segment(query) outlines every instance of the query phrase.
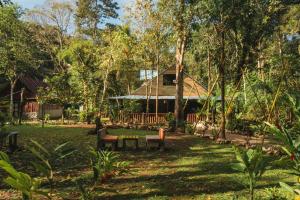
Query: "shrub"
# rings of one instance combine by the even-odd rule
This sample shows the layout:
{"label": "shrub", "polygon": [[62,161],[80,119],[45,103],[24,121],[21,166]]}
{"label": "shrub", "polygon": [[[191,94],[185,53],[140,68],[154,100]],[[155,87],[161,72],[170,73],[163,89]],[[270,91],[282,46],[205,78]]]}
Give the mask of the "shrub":
{"label": "shrub", "polygon": [[166,118],[167,123],[168,121],[168,128],[169,128],[171,132],[175,131],[176,124],[175,117],[173,113],[169,112],[170,113],[167,113],[165,118]]}
{"label": "shrub", "polygon": [[95,183],[99,180],[101,180],[101,182],[104,182],[114,176],[123,174],[129,172],[128,165],[130,164],[127,162],[122,161],[124,162],[119,161],[119,157],[116,153],[108,151],[98,151],[91,147],[90,148],[90,152],[89,150],[90,156],[91,166],[93,170],[93,180]]}
{"label": "shrub", "polygon": [[[289,129],[285,129],[284,127],[277,128],[277,127],[269,123],[265,123],[268,125],[269,129],[268,131],[273,134],[283,143],[282,148],[285,153],[289,156],[293,163],[293,172],[292,174],[297,176],[297,179],[300,180],[300,135],[295,139],[293,138],[292,134]],[[280,182],[281,187],[295,196],[295,198],[299,198],[300,200],[300,185],[297,183],[295,188],[294,188],[283,182]]]}
{"label": "shrub", "polygon": [[87,120],[87,112],[83,111],[82,110],[79,114],[79,121],[82,122],[86,122]]}
{"label": "shrub", "polygon": [[35,157],[37,161],[31,161],[31,163],[34,167],[36,171],[40,173],[41,175],[46,177],[50,185],[51,191],[52,193],[53,185],[53,164],[55,161],[63,159],[70,155],[74,153],[75,150],[72,148],[66,148],[68,144],[68,142],[59,145],[55,148],[52,150],[48,150],[36,141],[32,140],[31,139],[32,146],[27,148]]}
{"label": "shrub", "polygon": [[268,188],[265,190],[266,196],[264,199],[265,200],[288,200],[288,199],[278,188],[274,187],[275,188]]}
{"label": "shrub", "polygon": [[263,155],[262,150],[255,149],[255,150],[251,149],[247,150],[242,150],[236,147],[233,147],[235,152],[236,158],[239,163],[232,164],[232,168],[235,170],[242,172],[247,176],[249,186],[250,198],[252,200],[254,199],[254,189],[256,185],[257,180],[262,176],[267,169],[268,167],[268,161]]}
{"label": "shrub", "polygon": [[95,199],[93,194],[92,191],[87,188],[85,188],[82,182],[78,180],[77,182],[76,180],[76,184],[79,190],[81,197],[80,195],[80,200],[91,200]]}
{"label": "shrub", "polygon": [[4,179],[4,184],[5,183],[11,187],[21,192],[22,194],[22,199],[25,200],[32,200],[33,198],[33,194],[39,194],[48,197],[47,193],[39,189],[40,187],[40,180],[33,178],[29,175],[28,174],[17,171],[10,163],[8,155],[3,152],[0,151],[0,168],[7,172],[9,176],[8,177]]}
{"label": "shrub", "polygon": [[191,124],[187,124],[185,128],[186,133],[191,134],[193,134],[194,129],[192,125]]}

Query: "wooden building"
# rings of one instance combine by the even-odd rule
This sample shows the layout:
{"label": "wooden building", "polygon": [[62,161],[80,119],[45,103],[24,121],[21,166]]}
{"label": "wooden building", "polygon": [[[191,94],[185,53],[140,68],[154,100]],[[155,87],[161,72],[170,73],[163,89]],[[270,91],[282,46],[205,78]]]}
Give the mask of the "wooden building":
{"label": "wooden building", "polygon": [[[14,91],[13,100],[14,98],[14,116],[17,117],[21,114],[24,119],[34,119],[41,118],[42,114],[42,107],[37,101],[37,92],[39,88],[44,88],[48,85],[42,81],[34,77],[21,77],[17,82]],[[62,106],[55,104],[44,104],[44,112],[50,116],[50,118],[61,118],[63,110]],[[8,112],[9,107],[10,95],[10,85],[8,84],[0,90],[0,98],[2,102],[7,102],[0,107],[3,112]],[[23,96],[23,102],[21,106],[21,96]],[[23,95],[22,91],[23,89]]]}
{"label": "wooden building", "polygon": [[[166,113],[174,113],[175,106],[176,82],[176,72],[174,68],[170,68],[158,74],[158,86],[157,83],[157,76],[143,83],[142,86],[137,89],[130,95],[122,96],[110,97],[111,100],[134,100],[138,101],[141,105],[141,109],[139,113],[133,113],[138,118],[143,118],[147,112],[146,117],[151,116],[151,118],[156,117],[156,98],[158,98],[158,117],[160,122],[164,120]],[[187,121],[193,121],[197,120],[195,113],[202,107],[199,103],[199,99],[206,99],[208,91],[205,86],[195,80],[190,76],[185,72],[183,77],[184,83],[183,85],[184,113]],[[147,111],[147,100],[149,105],[148,114]],[[192,118],[194,120],[188,120]],[[155,90],[158,88],[158,91]],[[155,93],[158,92],[158,95]]]}

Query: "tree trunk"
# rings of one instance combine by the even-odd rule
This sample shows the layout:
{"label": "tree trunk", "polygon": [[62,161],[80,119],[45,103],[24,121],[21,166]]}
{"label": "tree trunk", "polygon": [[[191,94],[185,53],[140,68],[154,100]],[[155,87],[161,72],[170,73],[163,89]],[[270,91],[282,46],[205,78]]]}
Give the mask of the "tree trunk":
{"label": "tree trunk", "polygon": [[45,113],[44,104],[43,102],[41,106],[42,112],[41,110],[42,120],[42,126],[44,129],[45,119]]}
{"label": "tree trunk", "polygon": [[183,109],[183,65],[184,51],[186,39],[185,35],[180,35],[177,41],[176,52],[176,88],[175,107],[176,129],[184,128],[183,127],[184,116]]}
{"label": "tree trunk", "polygon": [[145,76],[146,88],[146,114],[150,113],[149,112],[149,97],[148,86],[147,71],[148,70],[144,69]]}
{"label": "tree trunk", "polygon": [[224,140],[226,139],[225,130],[226,123],[225,102],[225,35],[224,30],[221,30],[220,37],[221,35],[221,44],[220,48],[221,48],[220,62],[219,67],[219,71],[221,82],[220,86],[221,88],[221,110],[222,114],[221,119],[221,131],[219,137],[219,139]]}
{"label": "tree trunk", "polygon": [[[208,91],[210,94],[211,86],[211,61],[210,48],[208,51],[208,56],[207,61],[208,67],[207,65],[208,69]],[[206,120],[209,121],[209,116],[211,107],[210,103],[211,105],[210,101],[210,97],[208,97],[207,102],[207,113]]]}
{"label": "tree trunk", "polygon": [[22,88],[21,90],[20,97],[19,112],[19,122],[18,122],[20,126],[22,123],[22,118],[23,112],[23,108],[24,98],[23,100],[24,92],[25,88]]}
{"label": "tree trunk", "polygon": [[10,91],[10,105],[9,109],[10,113],[10,120],[12,124],[14,120],[14,97],[13,99],[14,94],[14,90],[17,80],[16,78],[15,80],[11,80],[10,83],[11,86]]}
{"label": "tree trunk", "polygon": [[156,125],[158,122],[158,106],[159,102],[158,97],[159,89],[158,84],[159,86],[159,48],[157,51],[157,58],[156,69],[157,73],[156,84],[156,110],[155,108],[156,112]]}
{"label": "tree trunk", "polygon": [[99,107],[99,110],[101,113],[102,109],[103,104],[107,89],[108,82],[109,68],[107,68],[105,76],[103,83],[103,90],[101,100]]}
{"label": "tree trunk", "polygon": [[83,84],[83,88],[84,100],[84,110],[87,114],[88,112],[88,102],[87,87],[88,87],[86,82],[84,80]]}

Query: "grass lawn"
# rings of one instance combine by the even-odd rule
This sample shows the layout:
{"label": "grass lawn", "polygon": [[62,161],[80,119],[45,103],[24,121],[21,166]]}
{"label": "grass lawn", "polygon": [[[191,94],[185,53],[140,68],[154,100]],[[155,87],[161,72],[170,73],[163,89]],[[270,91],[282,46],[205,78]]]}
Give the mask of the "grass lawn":
{"label": "grass lawn", "polygon": [[[188,135],[167,135],[167,148],[164,152],[153,150],[148,151],[144,150],[144,140],[142,136],[149,134],[157,134],[156,132],[124,129],[109,130],[109,134],[118,135],[123,135],[132,134],[141,136],[140,141],[141,150],[118,151],[122,160],[131,161],[130,167],[133,174],[116,177],[103,184],[99,184],[96,188],[97,199],[116,199],[114,200],[130,199],[218,199],[230,200],[235,195],[239,195],[242,199],[246,199],[248,192],[243,182],[246,181],[243,175],[232,170],[229,164],[235,161],[235,157],[231,145],[219,145],[215,144],[211,141]],[[88,177],[91,173],[87,151],[89,146],[96,147],[96,137],[93,135],[87,135],[88,128],[79,128],[52,126],[48,126],[44,128],[37,126],[24,125],[10,128],[20,132],[19,143],[23,149],[11,155],[11,160],[18,170],[24,171],[33,175],[36,175],[33,169],[30,165],[31,155],[25,150],[25,146],[29,144],[29,139],[33,139],[48,147],[53,147],[62,142],[70,141],[78,151],[71,157],[59,164],[59,171],[56,171],[55,189],[56,193],[64,199],[79,199],[79,194],[74,180],[80,177]],[[264,177],[258,182],[257,199],[262,199],[265,194],[265,188],[277,187],[279,181],[291,182],[295,181],[293,177],[287,174],[288,170],[283,166],[275,166],[271,170],[267,171]],[[16,193],[2,184],[0,187],[0,196],[10,195],[11,199],[17,198]],[[0,177],[4,177],[2,171]]]}

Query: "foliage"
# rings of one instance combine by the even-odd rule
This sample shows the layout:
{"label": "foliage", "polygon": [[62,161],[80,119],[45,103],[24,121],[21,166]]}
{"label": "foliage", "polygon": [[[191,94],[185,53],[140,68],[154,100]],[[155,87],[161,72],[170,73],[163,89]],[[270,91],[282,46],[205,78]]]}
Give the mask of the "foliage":
{"label": "foliage", "polygon": [[[130,167],[130,173],[134,169],[134,173],[109,181],[105,185],[96,186],[92,193],[98,198],[120,198],[120,193],[126,195],[126,198],[133,199],[137,197],[137,194],[150,194],[144,190],[163,188],[165,192],[157,194],[156,198],[164,197],[171,198],[175,195],[179,198],[189,199],[206,198],[209,194],[212,199],[231,199],[233,193],[239,195],[239,199],[246,199],[248,190],[239,182],[241,179],[245,180],[241,173],[232,170],[228,162],[234,162],[234,153],[231,145],[219,145],[207,140],[196,139],[194,136],[178,136],[174,135],[175,140],[170,140],[169,146],[172,147],[172,151],[159,152],[139,151],[130,152],[126,151],[116,152],[120,155],[120,159],[134,163]],[[30,143],[30,139],[36,140],[49,149],[56,147],[61,141],[70,141],[74,147],[78,150],[70,159],[57,163],[56,172],[60,174],[54,177],[57,185],[57,195],[61,195],[65,198],[74,199],[80,196],[78,188],[72,180],[79,179],[76,174],[80,174],[85,179],[81,179],[87,191],[94,186],[86,178],[91,177],[90,170],[82,166],[89,166],[88,145],[95,146],[95,136],[84,136],[89,128],[85,127],[64,126],[58,126],[48,125],[44,128],[38,125],[33,125],[25,124],[21,126],[12,126],[7,128],[22,133],[22,137],[18,138],[18,145],[23,146]],[[295,180],[294,176],[286,173],[290,171],[286,162],[282,162],[267,171],[263,177],[262,181],[257,182],[256,197],[263,199],[266,195],[264,188],[276,186],[280,180],[284,180],[289,183]],[[32,155],[25,151],[19,151],[10,158],[16,168],[27,173],[32,172],[32,166],[27,164],[32,159]],[[125,135],[137,135],[142,138],[146,135],[156,135],[157,131],[150,131],[130,129],[108,129],[109,134],[120,136]],[[113,186],[119,193],[109,193],[102,191],[102,187]],[[144,146],[143,138],[138,145],[143,149]],[[186,184],[187,172],[190,176],[189,184]],[[42,188],[49,189],[49,185],[44,183]],[[8,191],[10,194],[15,195],[16,191]],[[200,179],[198,171],[203,172]],[[129,179],[135,181],[124,181]],[[4,190],[4,195],[8,193]],[[288,192],[281,190],[285,194]],[[0,176],[3,177],[4,172]],[[178,190],[174,190],[175,186]],[[200,195],[199,191],[203,191]]]}
{"label": "foliage", "polygon": [[242,150],[236,147],[233,147],[236,157],[236,158],[239,163],[232,164],[232,168],[243,173],[247,176],[249,187],[250,195],[250,199],[253,200],[254,198],[254,189],[256,185],[257,180],[263,175],[268,168],[268,161],[264,156],[262,152],[262,150],[255,149],[255,150],[251,149],[247,150]]}
{"label": "foliage", "polygon": [[33,178],[29,175],[25,173],[17,171],[10,163],[8,155],[3,152],[0,151],[0,168],[4,170],[9,175],[8,177],[4,179],[4,184],[5,183],[11,187],[21,192],[22,192],[22,196],[23,200],[31,200],[33,199],[33,195],[36,194],[42,195],[48,197],[48,196],[47,192],[45,192],[39,189],[40,187],[41,182],[39,179]]}
{"label": "foliage", "polygon": [[133,113],[140,112],[141,108],[141,104],[138,101],[134,100],[128,100],[124,102],[124,107],[123,109],[125,113]]}
{"label": "foliage", "polygon": [[214,129],[211,130],[211,134],[213,138],[213,139],[217,139],[219,134],[218,130]]}
{"label": "foliage", "polygon": [[186,133],[191,134],[193,134],[194,129],[193,125],[189,124],[186,124],[185,129]]}
{"label": "foliage", "polygon": [[83,183],[80,181],[76,181],[76,183],[80,192],[81,195],[80,200],[93,200],[94,198],[93,193],[91,191],[84,187]]}
{"label": "foliage", "polygon": [[278,188],[274,187],[275,188],[268,188],[265,190],[266,196],[264,199],[267,200],[288,200],[287,196],[281,192]]}
{"label": "foliage", "polygon": [[28,150],[33,154],[36,159],[36,161],[31,161],[31,163],[34,167],[37,172],[46,177],[49,183],[51,188],[51,192],[52,192],[53,186],[53,172],[54,172],[53,168],[56,161],[61,160],[73,154],[76,151],[72,148],[66,146],[70,143],[66,142],[59,145],[52,150],[51,151],[46,149],[46,148],[36,141],[35,140],[31,140],[31,142],[32,146],[28,147]]}
{"label": "foliage", "polygon": [[104,182],[112,177],[117,175],[121,175],[129,172],[129,171],[128,167],[129,163],[124,161],[119,161],[119,157],[116,153],[108,151],[98,151],[91,147],[89,152],[91,157],[90,160],[91,166],[93,170],[93,181],[96,183],[100,178],[101,182]]}
{"label": "foliage", "polygon": [[76,3],[77,7],[76,14],[76,19],[75,17],[77,28],[80,30],[78,31],[87,35],[93,36],[94,32],[97,31],[97,27],[108,19],[113,19],[118,17],[118,13],[117,12],[118,8],[118,4],[113,0],[102,0],[98,1],[92,0],[78,0]]}
{"label": "foliage", "polygon": [[0,110],[0,131],[4,125],[7,121],[7,117],[4,112],[1,112]]}
{"label": "foliage", "polygon": [[0,7],[0,16],[1,14],[0,23],[0,75],[9,81],[10,87],[10,114],[11,122],[13,122],[13,93],[17,82],[20,78],[26,74],[32,74],[38,66],[39,62],[38,60],[40,51],[38,49],[34,44],[32,34],[28,31],[28,27],[26,23],[20,19],[22,15],[20,8],[14,5],[7,5],[9,6]]}
{"label": "foliage", "polygon": [[[280,129],[273,125],[269,123],[265,123],[267,124],[269,129],[268,131],[273,134],[283,143],[282,148],[284,152],[288,155],[293,162],[293,166],[292,168],[293,172],[291,174],[295,175],[299,180],[300,176],[300,148],[299,150],[300,144],[300,136],[299,136],[295,139],[293,139],[292,134],[289,130],[283,127],[280,127]],[[291,193],[295,195],[296,195],[300,196],[300,185],[298,181],[295,185],[296,189],[293,188],[287,184],[283,182],[280,182],[281,187],[282,187]]]}

